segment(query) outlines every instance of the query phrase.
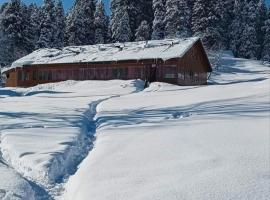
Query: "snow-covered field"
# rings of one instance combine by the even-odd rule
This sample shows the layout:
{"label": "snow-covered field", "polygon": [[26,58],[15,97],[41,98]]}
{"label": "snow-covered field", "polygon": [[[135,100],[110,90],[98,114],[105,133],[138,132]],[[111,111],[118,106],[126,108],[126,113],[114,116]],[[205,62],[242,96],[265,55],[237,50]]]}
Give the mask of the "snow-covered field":
{"label": "snow-covered field", "polygon": [[237,59],[225,54],[222,59],[222,66],[212,76],[209,86],[182,87],[161,83],[154,83],[144,90],[142,81],[89,81],[81,82],[69,81],[61,83],[43,85],[28,89],[10,88],[0,89],[0,199],[31,199],[100,200],[146,200],[150,199],[183,200],[203,199],[208,200],[225,200],[229,199],[258,200],[270,199],[270,154],[269,150],[270,140],[270,68],[257,61]]}

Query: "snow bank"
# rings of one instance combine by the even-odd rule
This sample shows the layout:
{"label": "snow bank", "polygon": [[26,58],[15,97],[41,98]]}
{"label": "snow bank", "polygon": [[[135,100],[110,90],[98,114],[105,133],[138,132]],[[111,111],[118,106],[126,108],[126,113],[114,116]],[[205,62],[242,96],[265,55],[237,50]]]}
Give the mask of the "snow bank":
{"label": "snow bank", "polygon": [[98,105],[97,110],[96,121],[98,126],[95,147],[82,163],[75,175],[70,178],[67,184],[64,199],[69,200],[83,200],[91,198],[97,200],[115,200],[164,199],[172,200],[185,199],[219,200],[236,199],[243,200],[268,199],[270,195],[269,187],[270,183],[269,172],[269,134],[270,128],[269,119],[270,107],[269,103],[270,95],[269,69],[258,62],[241,59],[236,59],[227,55],[222,61],[222,68],[213,74],[211,86],[178,87],[169,84],[157,83],[151,84],[149,88],[139,93],[122,96],[105,101]]}
{"label": "snow bank", "polygon": [[58,83],[42,85],[27,89],[14,89],[20,96],[12,96],[0,99],[0,117],[1,143],[0,147],[3,158],[9,165],[26,178],[37,183],[54,195],[58,195],[54,188],[56,184],[61,183],[71,174],[75,172],[79,163],[88,153],[93,141],[93,134],[95,131],[95,125],[92,119],[95,114],[95,108],[98,103],[102,101],[116,96],[129,94],[141,90],[144,85],[142,81],[125,81],[116,80],[112,81],[82,81],[84,82],[69,81]]}
{"label": "snow bank", "polygon": [[4,164],[0,158],[0,175],[1,179],[0,184],[0,199],[3,200],[35,200],[35,194],[30,184],[23,178],[14,171]]}

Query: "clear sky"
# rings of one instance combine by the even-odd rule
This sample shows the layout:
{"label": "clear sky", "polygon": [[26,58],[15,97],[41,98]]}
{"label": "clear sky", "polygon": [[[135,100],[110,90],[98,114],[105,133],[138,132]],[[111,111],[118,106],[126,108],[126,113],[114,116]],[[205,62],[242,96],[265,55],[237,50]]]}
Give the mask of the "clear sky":
{"label": "clear sky", "polygon": [[[66,10],[68,10],[73,4],[74,0],[62,0],[63,3]],[[34,2],[38,4],[38,5],[42,5],[43,0],[21,0],[24,2],[28,4]],[[102,0],[106,3],[107,11],[109,10],[109,0]],[[10,0],[0,0],[0,4],[5,3],[3,2],[7,2]]]}
{"label": "clear sky", "polygon": [[[72,5],[74,0],[62,0],[66,10],[68,10]],[[41,5],[43,1],[44,0],[21,0],[24,1],[26,3],[36,2],[39,5]],[[108,13],[109,7],[109,0],[102,0],[106,3],[107,11]],[[0,0],[0,4],[9,1],[7,0]],[[266,0],[267,4],[270,5],[270,0]]]}

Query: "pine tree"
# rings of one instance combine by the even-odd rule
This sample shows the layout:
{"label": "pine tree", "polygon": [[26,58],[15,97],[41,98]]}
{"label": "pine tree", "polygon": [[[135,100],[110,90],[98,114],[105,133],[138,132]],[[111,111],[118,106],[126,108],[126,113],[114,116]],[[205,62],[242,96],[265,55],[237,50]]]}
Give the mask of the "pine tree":
{"label": "pine tree", "polygon": [[231,38],[230,43],[230,49],[233,51],[234,55],[238,57],[238,51],[240,47],[241,43],[240,41],[244,27],[243,23],[242,22],[243,18],[242,14],[243,12],[243,8],[245,4],[245,2],[241,0],[235,0],[233,14],[234,12],[234,18],[231,25],[230,30],[231,31],[230,38]]}
{"label": "pine tree", "polygon": [[170,38],[179,37],[180,22],[179,1],[177,0],[167,0],[166,4],[166,8],[165,25],[165,36],[166,38]]}
{"label": "pine tree", "polygon": [[216,3],[216,5],[215,12],[218,13],[219,17],[219,22],[218,22],[220,29],[221,44],[220,44],[222,49],[228,49],[230,48],[231,34],[232,23],[234,16],[234,11],[233,13],[234,7],[234,1],[236,0],[225,0],[227,1],[221,0],[217,0]]}
{"label": "pine tree", "polygon": [[54,46],[54,36],[56,29],[54,22],[55,23],[54,4],[52,0],[44,0],[44,3],[41,10],[41,14],[40,33],[39,38],[37,42],[37,48],[50,48]]}
{"label": "pine tree", "polygon": [[258,47],[258,41],[256,28],[257,16],[258,16],[256,4],[256,0],[251,0],[248,2],[247,0],[243,8],[243,12],[242,15],[244,16],[244,20],[242,20],[243,26],[242,25],[243,29],[240,39],[240,45],[238,51],[238,56],[250,59],[256,59],[259,45]]}
{"label": "pine tree", "polygon": [[270,9],[268,9],[267,19],[265,21],[263,28],[262,28],[265,34],[264,35],[264,39],[262,51],[262,60],[264,60],[270,62]]}
{"label": "pine tree", "polygon": [[153,0],[153,5],[154,17],[152,29],[153,29],[152,35],[152,39],[155,40],[160,40],[164,38],[165,36],[165,26],[164,22],[165,16],[165,0]]}
{"label": "pine tree", "polygon": [[112,41],[115,42],[127,42],[131,41],[132,37],[132,31],[130,25],[130,21],[128,11],[128,7],[125,0],[112,0],[111,3],[111,12],[112,12],[110,24],[110,28],[112,35]]}
{"label": "pine tree", "polygon": [[0,8],[0,14],[2,14],[2,13],[8,4],[7,2],[6,2],[2,4]]}
{"label": "pine tree", "polygon": [[182,37],[187,37],[191,36],[191,32],[189,22],[190,22],[191,12],[188,5],[186,0],[168,0],[166,4],[166,8],[165,27],[165,34],[167,38]]}
{"label": "pine tree", "polygon": [[111,3],[111,13],[112,11],[111,19],[112,21],[116,21],[117,12],[126,12],[128,15],[129,26],[130,32],[130,41],[134,41],[135,39],[135,34],[137,29],[140,25],[142,21],[146,20],[148,23],[152,23],[153,19],[152,2],[152,0],[135,0],[137,1],[131,0],[112,0]]}
{"label": "pine tree", "polygon": [[35,30],[36,28],[31,24],[32,6],[27,7],[26,5],[22,4],[21,7],[22,18],[22,22],[23,28],[21,34],[22,40],[20,45],[22,50],[23,50],[23,56],[30,53],[35,50],[35,45],[37,36]]}
{"label": "pine tree", "polygon": [[0,47],[1,51],[0,52],[0,66],[6,66],[10,64],[14,61],[13,46],[14,44],[11,38],[9,38],[4,30],[4,28],[1,24],[0,27]]}
{"label": "pine tree", "polygon": [[198,36],[202,38],[203,42],[208,49],[219,49],[221,44],[222,39],[221,32],[222,32],[220,24],[220,16],[217,12],[216,8],[217,4],[215,0],[211,0],[207,1],[203,0],[196,0],[194,4],[192,20],[192,29],[195,36]]}
{"label": "pine tree", "polygon": [[[152,24],[154,18],[153,5],[153,0],[142,0],[142,3],[140,4],[142,12],[142,16],[140,20],[140,22],[145,21],[150,25]],[[150,30],[150,36],[151,34],[151,28]]]}
{"label": "pine tree", "polygon": [[136,41],[146,41],[150,39],[150,28],[148,23],[145,19],[141,24],[136,31],[135,37],[136,35]]}
{"label": "pine tree", "polygon": [[25,27],[24,26],[23,12],[22,5],[20,0],[10,0],[12,1],[8,3],[3,10],[1,14],[0,23],[1,47],[1,51],[4,51],[8,54],[5,55],[1,54],[1,63],[9,64],[13,61],[25,55],[26,53],[25,49],[24,48],[24,40],[22,32],[23,32]]}
{"label": "pine tree", "polygon": [[29,22],[29,29],[31,29],[31,32],[33,36],[32,40],[33,46],[34,44],[33,50],[37,48],[37,45],[36,45],[39,38],[40,32],[41,13],[41,9],[35,4],[30,4],[28,8],[28,13],[30,17]]}
{"label": "pine tree", "polygon": [[203,0],[196,0],[194,4],[193,10],[192,21],[192,28],[193,32],[197,37],[198,35],[202,37],[206,28],[208,25],[208,11],[207,6],[208,8],[207,2]]}
{"label": "pine tree", "polygon": [[267,8],[264,0],[259,0],[257,11],[257,21],[256,28],[258,43],[259,46],[256,58],[261,59],[263,48],[264,39],[265,35],[265,32],[263,28],[266,20],[267,20]]}
{"label": "pine tree", "polygon": [[99,0],[98,4],[97,2],[96,10],[94,15],[95,19],[94,23],[95,25],[95,43],[98,44],[103,44],[108,42],[108,18],[105,13],[105,7],[103,2],[101,1],[103,0]]}
{"label": "pine tree", "polygon": [[67,17],[66,21],[65,40],[65,44],[68,45],[90,45],[95,43],[95,29],[94,20],[95,4],[95,0],[76,0],[74,5]]}
{"label": "pine tree", "polygon": [[54,43],[53,47],[60,48],[64,46],[64,39],[65,21],[65,17],[63,5],[61,0],[57,0],[55,7],[54,16],[55,14],[55,26],[57,27],[55,31],[56,31],[54,35]]}

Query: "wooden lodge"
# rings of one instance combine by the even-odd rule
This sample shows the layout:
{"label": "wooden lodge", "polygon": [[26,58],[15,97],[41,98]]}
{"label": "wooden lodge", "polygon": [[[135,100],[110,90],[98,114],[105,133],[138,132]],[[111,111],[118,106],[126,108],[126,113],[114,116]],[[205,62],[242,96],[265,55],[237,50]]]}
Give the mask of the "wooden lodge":
{"label": "wooden lodge", "polygon": [[193,85],[202,85],[207,84],[207,78],[212,69],[209,61],[201,41],[199,38],[189,38],[185,39],[176,39],[156,41],[140,42],[84,46],[78,47],[66,47],[62,49],[41,49],[14,62],[11,67],[5,68],[3,71],[6,77],[6,87],[27,87],[34,86],[39,84],[69,80],[104,80],[121,79],[125,80],[132,79],[140,79],[151,82],[165,82],[184,86]]}

